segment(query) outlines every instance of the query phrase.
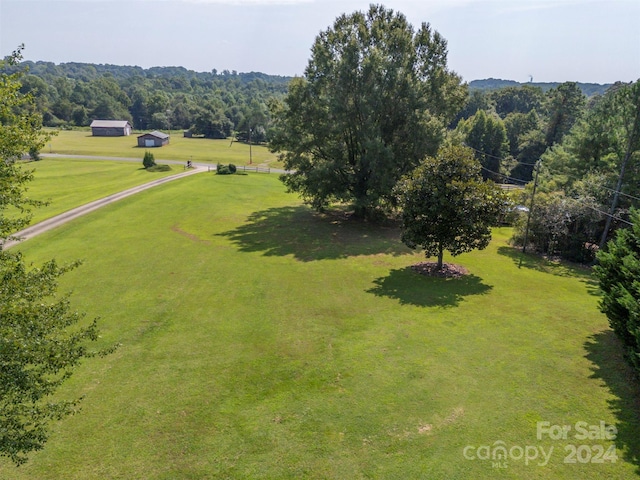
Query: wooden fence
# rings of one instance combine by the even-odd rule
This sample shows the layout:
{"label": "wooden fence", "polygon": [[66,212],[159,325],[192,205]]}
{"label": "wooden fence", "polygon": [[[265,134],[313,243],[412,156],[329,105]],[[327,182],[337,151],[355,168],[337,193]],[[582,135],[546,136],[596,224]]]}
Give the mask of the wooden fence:
{"label": "wooden fence", "polygon": [[[237,171],[263,173],[270,173],[270,167],[248,166],[236,166]],[[214,166],[210,165],[209,164],[208,169],[209,172],[214,171],[215,173],[216,169]]]}
{"label": "wooden fence", "polygon": [[270,167],[249,166],[237,166],[237,170],[248,171],[254,171],[257,173],[270,173]]}

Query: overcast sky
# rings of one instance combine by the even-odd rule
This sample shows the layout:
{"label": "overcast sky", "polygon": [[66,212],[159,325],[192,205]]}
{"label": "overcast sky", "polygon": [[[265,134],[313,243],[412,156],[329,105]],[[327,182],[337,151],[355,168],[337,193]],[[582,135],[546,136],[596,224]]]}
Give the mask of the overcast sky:
{"label": "overcast sky", "polygon": [[[302,75],[309,59],[311,46],[318,33],[327,29],[340,14],[367,9],[371,1],[343,0],[0,0],[0,55],[5,56],[23,42],[25,59],[36,61],[107,63],[120,65],[157,66],[182,66],[196,71],[233,70],[240,72],[256,71],[279,75]],[[382,4],[404,14],[415,27],[426,21],[448,40],[449,66],[467,81],[492,77],[520,81],[574,81],[602,83],[640,79],[640,0],[385,0]]]}

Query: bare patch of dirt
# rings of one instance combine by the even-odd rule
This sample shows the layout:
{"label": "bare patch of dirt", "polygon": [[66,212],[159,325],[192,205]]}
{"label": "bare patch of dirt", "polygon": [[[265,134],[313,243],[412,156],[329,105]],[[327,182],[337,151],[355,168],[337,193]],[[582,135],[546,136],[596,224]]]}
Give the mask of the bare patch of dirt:
{"label": "bare patch of dirt", "polygon": [[421,434],[429,434],[431,431],[433,427],[431,424],[424,424],[418,426],[418,433]]}
{"label": "bare patch of dirt", "polygon": [[411,266],[412,270],[419,274],[432,277],[449,278],[459,278],[469,273],[465,267],[459,265],[447,263],[443,263],[441,271],[437,267],[437,262],[422,262]]}
{"label": "bare patch of dirt", "polygon": [[454,423],[460,418],[464,415],[464,408],[462,407],[456,407],[447,418],[446,417],[442,423],[442,427],[443,426],[449,425]]}

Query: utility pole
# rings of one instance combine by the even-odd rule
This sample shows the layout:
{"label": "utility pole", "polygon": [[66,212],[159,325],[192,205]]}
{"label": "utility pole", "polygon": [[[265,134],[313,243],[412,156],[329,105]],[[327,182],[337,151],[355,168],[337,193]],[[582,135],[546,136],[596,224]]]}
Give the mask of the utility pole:
{"label": "utility pole", "polygon": [[538,178],[540,167],[541,160],[538,160],[534,168],[536,170],[533,189],[531,199],[528,215],[524,238],[523,245],[522,253],[526,253],[526,248],[527,244],[531,218],[534,205],[534,199],[537,187],[538,182]]}
{"label": "utility pole", "polygon": [[251,138],[252,130],[253,129],[249,128],[249,142],[250,158],[250,162],[248,163],[252,164],[252,149]]}
{"label": "utility pole", "polygon": [[626,151],[622,163],[612,204],[608,215],[606,219],[605,226],[599,245],[600,250],[604,248],[611,225],[612,218],[614,218],[615,210],[617,207],[622,187],[626,167],[634,152],[637,152],[640,147],[640,83],[636,82],[631,86],[621,91],[619,96],[614,97],[614,107],[620,112],[625,112],[625,119],[623,122],[623,127],[627,140]]}
{"label": "utility pole", "polygon": [[[620,192],[622,188],[623,179],[625,174],[625,170],[629,159],[631,155],[631,150],[630,145],[627,149],[621,168],[613,199],[611,207],[606,219],[604,230],[600,241],[599,248],[601,250],[603,249],[606,243],[609,230],[611,226],[611,222],[613,217],[619,200]],[[631,140],[630,138],[629,144],[631,144]]]}

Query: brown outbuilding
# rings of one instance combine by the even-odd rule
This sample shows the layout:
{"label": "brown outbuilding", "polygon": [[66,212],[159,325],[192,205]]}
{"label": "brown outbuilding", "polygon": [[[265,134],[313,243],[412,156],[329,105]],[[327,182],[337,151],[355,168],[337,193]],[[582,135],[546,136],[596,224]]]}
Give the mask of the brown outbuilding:
{"label": "brown outbuilding", "polygon": [[114,120],[93,120],[90,126],[91,127],[93,136],[129,136],[132,130],[132,125],[128,121]]}
{"label": "brown outbuilding", "polygon": [[138,145],[140,147],[160,147],[169,143],[170,136],[162,132],[156,131],[146,133],[137,137]]}

